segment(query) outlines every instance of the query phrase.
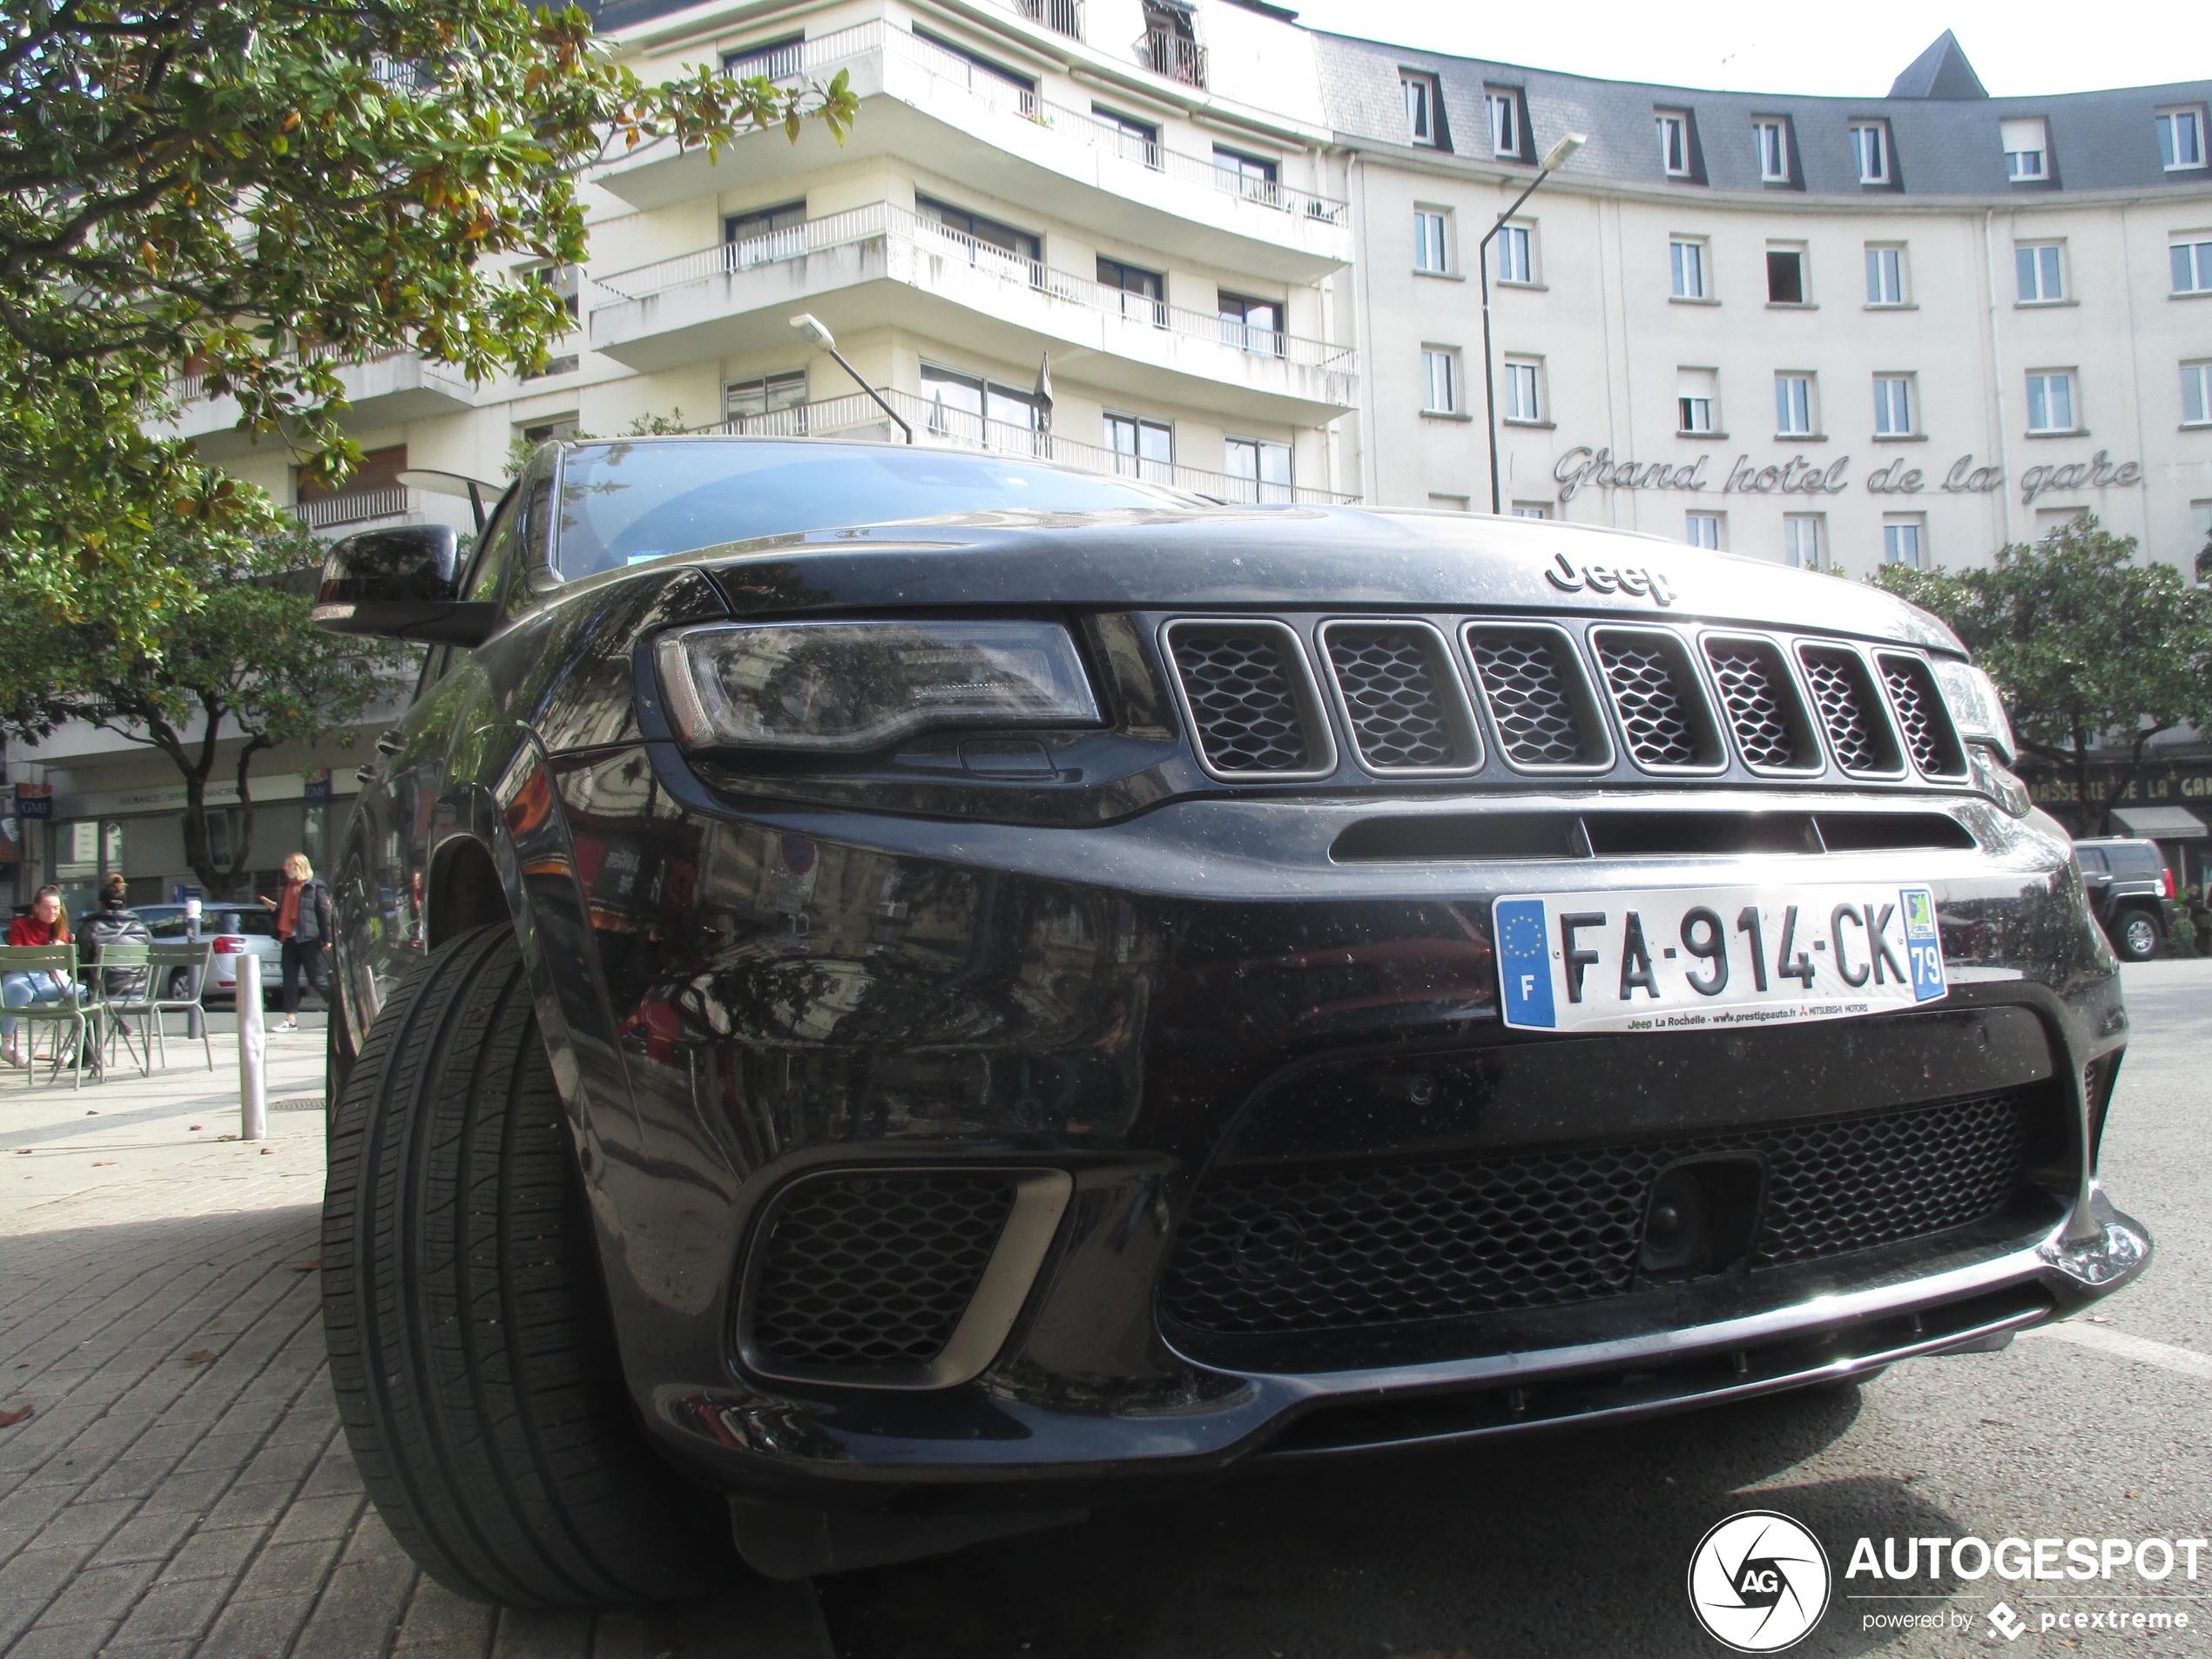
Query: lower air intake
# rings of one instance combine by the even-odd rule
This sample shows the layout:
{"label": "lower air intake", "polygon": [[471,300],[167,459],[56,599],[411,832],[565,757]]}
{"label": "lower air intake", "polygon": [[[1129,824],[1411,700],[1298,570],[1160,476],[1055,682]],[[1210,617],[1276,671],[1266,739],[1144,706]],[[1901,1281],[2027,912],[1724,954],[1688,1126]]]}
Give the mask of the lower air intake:
{"label": "lower air intake", "polygon": [[996,1171],[843,1172],[800,1180],[784,1190],[761,1225],[748,1301],[750,1350],[778,1368],[809,1371],[892,1372],[926,1366],[943,1352],[970,1305],[1014,1207],[1017,1181]]}
{"label": "lower air intake", "polygon": [[1944,1231],[1993,1216],[2021,1186],[2031,1095],[2016,1090],[1859,1116],[1770,1124],[1667,1140],[1527,1150],[1428,1162],[1216,1170],[1202,1180],[1179,1231],[1163,1292],[1164,1311],[1179,1325],[1201,1333],[1284,1335],[1423,1322],[1570,1304],[1624,1293],[1634,1287],[1651,1185],[1661,1170],[1686,1158],[1756,1155],[1768,1168],[1765,1204],[1749,1258],[1753,1270],[1822,1258]]}

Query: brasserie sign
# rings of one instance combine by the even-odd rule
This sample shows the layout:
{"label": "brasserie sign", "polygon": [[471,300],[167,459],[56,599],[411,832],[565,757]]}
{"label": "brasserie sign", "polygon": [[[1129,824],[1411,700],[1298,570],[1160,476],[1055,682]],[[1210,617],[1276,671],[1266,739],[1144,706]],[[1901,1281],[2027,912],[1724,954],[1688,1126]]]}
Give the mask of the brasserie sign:
{"label": "brasserie sign", "polygon": [[[1849,487],[1850,455],[1821,467],[1799,453],[1780,465],[1753,466],[1751,456],[1741,454],[1723,477],[1715,469],[1709,453],[1687,464],[1615,460],[1608,447],[1575,446],[1561,456],[1554,469],[1561,503],[1570,502],[1583,489],[1822,496],[1844,493]],[[1899,457],[1867,475],[1862,483],[1868,493],[1883,496],[1919,495],[1932,488],[1939,494],[1986,494],[2000,489],[2006,481],[2002,467],[1978,464],[1970,452],[1959,457],[1938,479]],[[2113,462],[2101,448],[2088,462],[2028,468],[2019,480],[2022,502],[2028,505],[2048,491],[2134,486],[2143,481],[2140,462]]]}

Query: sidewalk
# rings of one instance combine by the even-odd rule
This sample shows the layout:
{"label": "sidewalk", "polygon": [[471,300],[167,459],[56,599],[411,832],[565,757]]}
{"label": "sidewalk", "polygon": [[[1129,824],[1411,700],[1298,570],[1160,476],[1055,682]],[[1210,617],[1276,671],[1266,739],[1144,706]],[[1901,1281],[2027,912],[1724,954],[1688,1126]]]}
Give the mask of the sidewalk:
{"label": "sidewalk", "polygon": [[503,1613],[458,1601],[418,1573],[367,1504],[344,1444],[324,1368],[315,1264],[323,1165],[323,1032],[268,1035],[268,1139],[239,1142],[235,1036],[217,1035],[212,1074],[198,1043],[169,1042],[170,1067],[147,1080],[129,1067],[78,1091],[0,1071],[0,1418],[29,1406],[31,1416],[0,1431],[0,1654],[12,1659],[827,1659],[829,1649],[810,1590],[752,1583],[703,1605],[602,1615]]}

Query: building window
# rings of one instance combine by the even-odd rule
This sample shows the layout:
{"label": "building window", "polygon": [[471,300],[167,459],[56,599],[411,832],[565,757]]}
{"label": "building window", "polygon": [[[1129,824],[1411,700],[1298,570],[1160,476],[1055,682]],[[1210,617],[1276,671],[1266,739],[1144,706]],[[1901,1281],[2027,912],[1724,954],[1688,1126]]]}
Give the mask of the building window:
{"label": "building window", "polygon": [[1779,118],[1761,118],[1753,123],[1756,149],[1761,180],[1767,183],[1788,183],[1791,177],[1787,125]]}
{"label": "building window", "polygon": [[[924,361],[921,367],[921,397],[932,406],[927,424],[931,434],[996,448],[1008,448],[1010,440],[1021,440],[1013,447],[1024,448],[1028,442],[1020,435],[1038,429],[1038,401],[1033,390],[1010,386]],[[985,421],[1014,431],[992,431]]]}
{"label": "building window", "polygon": [[1401,70],[1401,86],[1404,97],[1409,142],[1430,147],[1445,147],[1440,86],[1435,76]]}
{"label": "building window", "polygon": [[2070,371],[2040,371],[2027,375],[2028,427],[2031,432],[2070,433],[2078,429],[2074,374]]}
{"label": "building window", "polygon": [[1710,435],[1717,432],[1716,372],[1710,369],[1683,368],[1678,370],[1678,434],[1684,435]]}
{"label": "building window", "polygon": [[1415,245],[1415,270],[1429,273],[1448,273],[1451,268],[1447,210],[1417,208],[1414,213]]}
{"label": "building window", "polygon": [[1884,520],[1884,560],[1885,563],[1904,565],[1915,570],[1927,569],[1925,543],[1925,518],[1919,515],[1889,515]]}
{"label": "building window", "polygon": [[563,415],[546,421],[522,426],[519,429],[519,437],[523,442],[532,445],[574,437],[580,430],[580,421],[576,415]]}
{"label": "building window", "polygon": [[1129,117],[1095,103],[1091,108],[1091,121],[1112,135],[1115,148],[1124,158],[1156,170],[1162,166],[1157,125]]}
{"label": "building window", "polygon": [[2062,273],[2062,245],[2055,243],[2016,246],[2015,257],[2019,302],[2022,305],[2060,301],[2065,297]]}
{"label": "building window", "polygon": [[1216,145],[1213,151],[1216,186],[1270,206],[1278,206],[1278,164],[1273,160],[1238,152]]}
{"label": "building window", "polygon": [[2049,541],[2074,527],[2085,516],[2087,509],[2082,507],[2065,507],[2054,509],[2037,509],[2035,515],[2035,540],[2040,543]]}
{"label": "building window", "polygon": [[1533,267],[1533,237],[1531,228],[1526,226],[1508,225],[1501,228],[1495,239],[1499,262],[1499,279],[1501,283],[1529,285],[1534,281]]}
{"label": "building window", "polygon": [[1030,268],[1027,274],[1032,282],[1041,280],[1041,242],[1039,237],[935,199],[918,195],[915,201],[915,217],[954,234],[972,261],[1001,253],[1025,262]]}
{"label": "building window", "polygon": [[1911,376],[1877,375],[1873,382],[1875,400],[1875,433],[1881,436],[1907,436],[1915,433],[1912,383]]}
{"label": "building window", "polygon": [[2212,239],[2174,243],[2169,249],[2173,278],[2173,290],[2176,294],[2212,293]]}
{"label": "building window", "polygon": [[776,81],[795,77],[803,71],[804,35],[794,35],[737,49],[725,55],[722,64],[725,73],[742,79],[760,78]]}
{"label": "building window", "polygon": [[1261,440],[1231,437],[1224,439],[1225,472],[1238,486],[1231,492],[1235,499],[1244,502],[1290,502],[1294,495],[1291,448],[1287,443]]}
{"label": "building window", "polygon": [[1103,416],[1106,447],[1115,454],[1115,470],[1121,475],[1140,476],[1157,482],[1171,482],[1173,463],[1173,430],[1168,423],[1109,412]]}
{"label": "building window", "polygon": [[2155,117],[2162,166],[2168,171],[2199,168],[2205,166],[2204,119],[2202,109],[2194,108],[2161,112]]}
{"label": "building window", "polygon": [[2182,364],[2181,369],[2182,389],[2183,424],[2192,426],[2212,424],[2212,361]]}
{"label": "building window", "polygon": [[1770,246],[1765,253],[1770,304],[1797,305],[1808,303],[1807,255],[1804,247]]}
{"label": "building window", "polygon": [[1544,419],[1541,393],[1541,360],[1506,358],[1505,362],[1505,421],[1532,423],[1541,422]]}
{"label": "building window", "polygon": [[580,319],[581,266],[574,265],[534,266],[527,274],[530,281],[552,291],[572,323]]}
{"label": "building window", "polygon": [[1792,568],[1808,570],[1824,570],[1827,567],[1824,514],[1796,514],[1785,516],[1783,522],[1783,544],[1785,561]]}
{"label": "building window", "polygon": [[1426,346],[1421,352],[1423,380],[1423,412],[1431,414],[1454,415],[1460,413],[1460,381],[1459,352],[1454,348]]}
{"label": "building window", "polygon": [[1815,436],[1815,415],[1814,377],[1808,374],[1785,373],[1776,375],[1777,436]]}
{"label": "building window", "polygon": [[1159,327],[1165,327],[1164,275],[1103,256],[1096,259],[1097,280],[1103,287],[1119,292],[1122,314],[1130,319],[1151,322]]}
{"label": "building window", "polygon": [[1869,245],[1865,248],[1867,304],[1874,307],[1905,305],[1905,250],[1902,245]]}
{"label": "building window", "polygon": [[1426,496],[1430,510],[1464,513],[1470,509],[1471,498],[1466,496],[1431,493]]}
{"label": "building window", "polygon": [[954,80],[988,98],[1002,99],[1013,105],[1024,117],[1035,117],[1036,107],[1036,84],[1033,79],[964,48],[950,39],[917,26],[911,30],[914,37],[935,50],[927,55],[933,72]]}
{"label": "building window", "polygon": [[1892,182],[1889,136],[1885,124],[1878,121],[1851,125],[1851,133],[1858,179],[1862,185],[1886,185]]}
{"label": "building window", "polygon": [[1494,155],[1519,158],[1523,153],[1519,93],[1508,88],[1489,88],[1485,91]]}
{"label": "building window", "polygon": [[2008,179],[2015,182],[2047,180],[2047,128],[2041,118],[2017,118],[2000,120],[2000,137]]}
{"label": "building window", "polygon": [[1273,356],[1285,354],[1283,302],[1252,298],[1217,290],[1217,307],[1223,341],[1242,350]]}
{"label": "building window", "polygon": [[2191,502],[2191,525],[2192,544],[2197,550],[2192,559],[2212,554],[2212,499]]}
{"label": "building window", "polygon": [[725,268],[738,269],[794,257],[806,250],[806,206],[804,199],[725,217]]}
{"label": "building window", "polygon": [[1516,501],[1510,505],[1510,515],[1516,517],[1541,520],[1549,518],[1553,516],[1550,502]]}
{"label": "building window", "polygon": [[[807,374],[802,369],[726,385],[725,397],[725,419],[731,421],[757,420],[803,406],[807,402]],[[800,433],[805,430],[804,418],[795,418],[790,422],[775,422],[777,430]]]}
{"label": "building window", "polygon": [[1673,297],[1678,299],[1703,299],[1708,297],[1707,273],[1707,245],[1703,239],[1676,238],[1671,243],[1670,251]]}
{"label": "building window", "polygon": [[1721,514],[1692,512],[1685,516],[1685,541],[1689,545],[1703,549],[1717,550],[1723,547],[1723,519]]}
{"label": "building window", "polygon": [[1656,127],[1663,172],[1669,177],[1689,177],[1691,171],[1689,137],[1689,116],[1684,112],[1659,111],[1656,115]]}

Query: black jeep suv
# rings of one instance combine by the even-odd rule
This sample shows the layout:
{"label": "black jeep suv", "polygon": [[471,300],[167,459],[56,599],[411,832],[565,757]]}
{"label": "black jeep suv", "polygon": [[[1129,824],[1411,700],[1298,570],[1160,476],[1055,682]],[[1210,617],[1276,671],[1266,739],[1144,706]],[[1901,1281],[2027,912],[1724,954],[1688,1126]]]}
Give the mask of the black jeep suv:
{"label": "black jeep suv", "polygon": [[368,532],[333,550],[317,613],[327,627],[430,642],[411,712],[388,735],[342,843],[324,1278],[331,1370],[358,1465],[395,1534],[460,1593],[523,1604],[674,1595],[737,1567],[789,1576],[923,1554],[1076,1518],[1098,1501],[1219,1472],[1609,1420],[1858,1377],[1913,1354],[1993,1345],[2127,1283],[2151,1243],[2100,1189],[2096,1158],[2128,1021],[2064,832],[2027,802],[1993,689],[1937,622],[1872,588],[1613,532],[1494,517],[1206,503],[1130,481],[941,449],[669,438],[543,448],[497,509],[465,570],[445,529]]}
{"label": "black jeep suv", "polygon": [[2124,961],[2142,961],[2155,956],[2171,928],[2175,912],[2173,879],[2161,850],[2154,841],[2115,837],[2099,837],[2075,841],[2074,847],[2091,912],[2107,934],[2116,954]]}

